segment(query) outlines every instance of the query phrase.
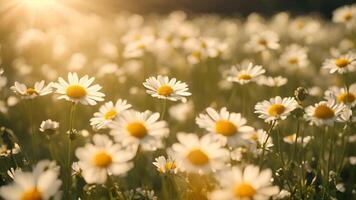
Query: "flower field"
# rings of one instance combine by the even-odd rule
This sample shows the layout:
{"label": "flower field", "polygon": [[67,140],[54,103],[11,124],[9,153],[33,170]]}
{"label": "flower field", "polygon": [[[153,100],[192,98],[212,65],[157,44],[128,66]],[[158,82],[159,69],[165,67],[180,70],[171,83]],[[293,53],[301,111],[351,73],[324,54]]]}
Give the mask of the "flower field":
{"label": "flower field", "polygon": [[139,15],[126,12],[104,15],[66,10],[65,16],[53,21],[64,9],[51,0],[37,0],[38,4],[24,3],[16,8],[25,16],[35,16],[15,25],[10,22],[17,17],[7,10],[12,4],[0,5],[0,13],[5,12],[0,22],[0,199],[9,200],[93,199],[98,200],[205,200],[332,199],[356,199],[356,127],[356,5],[346,5],[335,10],[330,20],[314,14],[294,16],[284,11],[269,17],[254,13],[244,17],[209,14],[190,14],[180,11],[160,15],[156,14]]}

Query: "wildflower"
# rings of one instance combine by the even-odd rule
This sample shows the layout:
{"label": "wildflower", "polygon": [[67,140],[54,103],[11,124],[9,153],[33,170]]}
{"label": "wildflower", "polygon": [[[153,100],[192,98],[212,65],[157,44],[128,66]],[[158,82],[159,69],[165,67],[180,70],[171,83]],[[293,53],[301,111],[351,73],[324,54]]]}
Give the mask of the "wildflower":
{"label": "wildflower", "polygon": [[266,101],[258,102],[255,106],[255,113],[259,114],[259,118],[263,119],[267,122],[269,122],[277,120],[284,120],[290,115],[291,111],[292,111],[298,107],[298,104],[296,100],[292,97],[287,97],[282,99],[280,96],[279,96],[272,98],[268,101],[264,100]]}
{"label": "wildflower", "polygon": [[[20,199],[43,200],[48,200],[52,198],[58,197],[60,194],[59,190],[62,183],[59,178],[58,180],[59,170],[52,168],[39,170],[38,166],[36,166],[33,172],[25,172],[18,170],[14,172],[13,177],[13,183],[8,185],[0,187],[0,195],[6,200]],[[41,162],[38,164],[42,164]]]}
{"label": "wildflower", "polygon": [[304,68],[308,66],[309,62],[307,52],[307,48],[294,44],[288,46],[283,54],[281,55],[280,60],[280,64],[288,69],[293,68]]}
{"label": "wildflower", "polygon": [[93,144],[87,144],[83,147],[78,148],[75,153],[76,157],[79,159],[83,177],[87,183],[91,184],[94,183],[102,184],[106,182],[108,175],[113,175],[115,176],[122,175],[129,171],[133,166],[131,161],[136,154],[136,151],[129,149],[124,149],[118,144],[113,143],[108,136],[102,135],[93,135]]}
{"label": "wildflower", "polygon": [[337,9],[333,12],[333,16],[332,20],[336,23],[340,23],[346,25],[347,28],[351,29],[355,27],[356,25],[356,5],[346,5],[348,6],[344,6]]}
{"label": "wildflower", "polygon": [[247,147],[254,153],[260,154],[261,153],[261,149],[263,146],[268,149],[274,146],[271,136],[270,138],[267,133],[263,129],[259,129],[255,131],[254,131],[249,134],[244,135],[244,139],[245,139],[251,142],[249,144]]}
{"label": "wildflower", "polygon": [[99,130],[100,129],[108,128],[108,124],[115,120],[117,120],[120,115],[126,110],[130,109],[131,105],[127,103],[127,101],[126,100],[118,99],[115,104],[111,101],[106,103],[99,108],[99,112],[94,113],[94,117],[90,119],[90,125],[94,127]]}
{"label": "wildflower", "polygon": [[344,74],[345,73],[354,71],[356,68],[356,57],[355,53],[353,53],[349,52],[349,53],[342,55],[339,56],[335,58],[330,59],[326,59],[323,64],[323,68],[326,69],[328,69],[331,74],[336,72],[340,74]]}
{"label": "wildflower", "polygon": [[305,146],[310,142],[312,138],[311,136],[307,136],[303,138],[299,136],[298,138],[296,137],[296,133],[289,135],[284,137],[283,140],[285,142],[289,144],[294,144],[297,139],[297,143],[300,144],[301,144],[302,142],[303,146]]}
{"label": "wildflower", "polygon": [[52,91],[52,83],[51,83],[46,86],[45,85],[45,81],[35,82],[33,89],[32,87],[28,87],[24,84],[18,83],[20,82],[15,82],[14,86],[11,87],[11,91],[12,90],[23,98],[26,99],[31,99],[35,98],[39,96],[43,96],[51,93]]}
{"label": "wildflower", "polygon": [[188,101],[187,103],[182,103],[175,105],[171,106],[169,109],[169,115],[174,119],[178,121],[183,122],[187,120],[191,115],[192,114],[192,110],[194,110],[194,106],[192,101]]}
{"label": "wildflower", "polygon": [[217,176],[218,181],[220,184],[221,188],[214,191],[210,194],[210,199],[229,200],[259,199],[264,200],[268,200],[270,197],[279,193],[279,189],[278,186],[274,186],[271,184],[272,172],[270,169],[260,170],[258,166],[248,165],[243,169],[238,167],[234,167],[230,170],[222,172],[221,174]]}
{"label": "wildflower", "polygon": [[49,132],[54,133],[59,127],[59,123],[55,121],[53,121],[50,119],[43,121],[42,122],[39,129],[42,132]]}
{"label": "wildflower", "polygon": [[279,37],[275,32],[269,31],[262,31],[264,32],[259,32],[251,36],[250,40],[247,44],[247,48],[251,49],[254,52],[262,52],[268,50],[275,50],[279,48],[280,47],[279,42]]}
{"label": "wildflower", "polygon": [[188,92],[188,87],[186,83],[179,81],[178,81],[174,78],[170,79],[166,76],[160,76],[160,75],[156,77],[158,78],[152,77],[151,77],[144,82],[143,84],[147,90],[145,91],[153,97],[155,97],[163,99],[167,99],[173,101],[177,101],[179,100],[183,102],[186,102],[186,96],[190,96],[191,94],[192,93]]}
{"label": "wildflower", "polygon": [[155,158],[155,162],[153,162],[153,165],[155,165],[160,173],[177,173],[178,170],[176,162],[170,158],[167,158],[167,160],[164,156],[160,156],[157,158]]}
{"label": "wildflower", "polygon": [[206,109],[207,114],[201,114],[196,118],[196,122],[198,126],[205,129],[210,133],[217,135],[220,139],[226,141],[230,147],[235,147],[241,143],[245,142],[244,137],[245,135],[250,133],[255,130],[251,126],[246,126],[247,120],[242,117],[240,113],[230,113],[225,107],[220,109],[220,111],[217,111],[210,107]]}
{"label": "wildflower", "polygon": [[206,135],[200,138],[195,134],[178,133],[177,135],[178,143],[173,144],[170,151],[168,152],[171,157],[178,163],[180,171],[183,171],[202,174],[212,172],[210,171],[220,170],[226,167],[226,163],[229,158],[229,152],[222,147],[221,143],[209,135]]}
{"label": "wildflower", "polygon": [[265,69],[261,68],[263,67],[259,65],[255,65],[255,66],[251,63],[249,63],[248,66],[243,67],[240,69],[239,69],[235,66],[233,66],[230,70],[228,74],[227,80],[232,82],[236,82],[242,85],[243,85],[252,81],[256,81],[257,78],[261,75],[265,73]]}
{"label": "wildflower", "polygon": [[351,105],[349,106],[354,107],[356,104],[356,82],[349,87],[348,92],[347,92],[345,88],[332,87],[324,93],[325,95],[325,99],[328,101],[335,101],[340,104]]}
{"label": "wildflower", "polygon": [[158,121],[160,114],[158,113],[153,113],[149,111],[141,112],[131,110],[124,112],[118,120],[109,125],[111,129],[110,134],[113,135],[116,141],[122,143],[124,146],[129,145],[139,145],[144,150],[149,151],[153,151],[158,148],[163,148],[162,139],[168,136],[169,130],[165,121]]}
{"label": "wildflower", "polygon": [[312,124],[314,124],[318,126],[325,125],[329,125],[329,126],[333,125],[335,121],[339,120],[340,115],[344,108],[344,105],[338,104],[332,101],[322,101],[320,102],[315,104],[307,107],[305,110],[306,114],[305,118]]}
{"label": "wildflower", "polygon": [[55,83],[54,86],[57,90],[55,92],[61,95],[57,98],[59,99],[63,99],[76,103],[80,103],[86,105],[96,105],[98,100],[99,101],[103,101],[104,94],[98,91],[102,88],[99,84],[93,85],[91,87],[91,85],[95,79],[94,77],[90,78],[86,75],[79,79],[77,74],[75,73],[69,73],[68,76],[68,82],[67,82],[62,78],[61,77],[58,79],[58,83]]}
{"label": "wildflower", "polygon": [[288,81],[288,79],[281,76],[273,77],[261,75],[261,76],[258,77],[256,81],[258,85],[265,85],[269,87],[279,87],[285,85]]}

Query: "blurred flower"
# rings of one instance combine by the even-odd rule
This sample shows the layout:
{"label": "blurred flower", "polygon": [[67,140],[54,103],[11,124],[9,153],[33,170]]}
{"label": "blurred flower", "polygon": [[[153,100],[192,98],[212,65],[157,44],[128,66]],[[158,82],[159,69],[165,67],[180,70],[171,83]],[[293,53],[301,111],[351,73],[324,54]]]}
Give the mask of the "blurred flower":
{"label": "blurred flower", "polygon": [[155,157],[155,162],[153,162],[153,165],[157,167],[157,170],[161,173],[177,173],[178,170],[176,162],[170,158],[167,158],[167,160],[164,156],[160,156],[156,158]]}
{"label": "blurred flower", "polygon": [[261,76],[258,77],[256,81],[258,85],[265,85],[271,87],[279,87],[285,85],[288,81],[288,79],[281,76],[273,77],[261,75]]}
{"label": "blurred flower", "polygon": [[279,48],[280,47],[279,42],[279,37],[275,32],[271,31],[264,31],[262,32],[258,32],[251,36],[250,40],[246,45],[246,47],[250,50],[254,52],[260,52],[268,50],[275,50]]}
{"label": "blurred flower", "polygon": [[11,155],[11,153],[14,154],[16,154],[20,152],[20,148],[18,144],[16,143],[14,143],[14,147],[11,149],[9,149],[7,145],[3,144],[0,147],[0,156],[2,157],[6,157]]}
{"label": "blurred flower", "polygon": [[178,163],[179,170],[194,173],[205,174],[216,170],[220,170],[226,167],[226,163],[229,158],[229,152],[224,148],[222,146],[220,142],[214,139],[210,135],[206,135],[199,139],[197,135],[195,134],[178,133],[177,135],[178,143],[173,144],[168,154]]}
{"label": "blurred flower", "polygon": [[90,78],[86,75],[79,79],[77,74],[75,73],[69,73],[68,76],[68,82],[66,82],[63,78],[59,77],[58,81],[59,82],[54,84],[54,88],[57,88],[56,93],[60,94],[61,95],[57,98],[60,99],[64,99],[68,101],[71,101],[75,103],[80,103],[86,105],[96,105],[98,100],[99,101],[103,101],[104,94],[98,91],[102,88],[102,87],[98,84],[90,86],[93,82],[95,79],[94,77]]}
{"label": "blurred flower", "polygon": [[59,123],[55,121],[53,121],[50,119],[43,121],[42,122],[39,129],[42,132],[47,132],[54,133],[59,127]]}
{"label": "blurred flower", "polygon": [[213,134],[226,143],[231,147],[235,147],[240,144],[246,143],[246,140],[244,140],[244,136],[254,131],[254,128],[250,127],[251,126],[246,126],[247,120],[242,117],[240,113],[232,113],[228,112],[226,108],[221,108],[219,112],[210,107],[206,109],[207,114],[200,114],[196,119],[196,123],[202,128],[206,129],[208,132]]}
{"label": "blurred flower", "polygon": [[264,100],[266,101],[258,102],[255,106],[255,113],[259,114],[259,118],[263,119],[267,122],[269,122],[277,120],[285,120],[294,109],[298,107],[298,104],[296,100],[292,97],[287,97],[282,99],[279,95],[276,97],[272,98],[268,101]]}
{"label": "blurred flower", "polygon": [[337,9],[333,12],[333,16],[332,20],[336,23],[340,23],[346,25],[347,28],[351,29],[355,27],[356,27],[356,5],[346,5],[348,6],[344,6]]}
{"label": "blurred flower", "polygon": [[118,99],[114,105],[112,101],[106,103],[99,108],[99,112],[94,113],[94,117],[90,119],[90,125],[94,127],[96,129],[102,129],[109,128],[108,125],[110,123],[114,120],[118,119],[118,118],[124,111],[129,109],[132,105],[128,104],[126,100]]}
{"label": "blurred flower", "polygon": [[278,186],[273,186],[271,183],[272,175],[272,171],[269,169],[267,169],[260,171],[259,167],[251,165],[247,165],[244,169],[238,167],[234,167],[230,170],[223,172],[217,176],[218,181],[222,189],[217,189],[211,193],[209,199],[230,200],[234,200],[257,199],[266,200],[270,199],[270,197],[279,193],[279,189]]}
{"label": "blurred flower", "polygon": [[335,121],[340,120],[340,115],[344,108],[344,105],[338,104],[332,101],[322,101],[320,102],[315,104],[307,107],[305,110],[306,113],[305,118],[312,124],[314,124],[318,126],[325,125],[329,125],[329,126],[333,125]]}
{"label": "blurred flower", "polygon": [[242,85],[246,84],[252,81],[256,81],[257,78],[261,75],[265,73],[265,69],[261,68],[263,67],[259,65],[255,65],[255,66],[251,63],[249,63],[248,66],[246,66],[238,68],[235,66],[232,67],[228,73],[227,81],[236,82]]}
{"label": "blurred flower", "polygon": [[60,194],[59,190],[62,183],[60,179],[58,179],[59,171],[55,169],[50,168],[46,170],[39,171],[36,165],[34,172],[24,172],[19,170],[14,172],[13,177],[14,180],[12,184],[7,185],[0,188],[0,194],[5,200],[22,199],[29,199],[33,200],[34,199],[38,200],[39,199],[48,200],[53,198],[56,199],[60,199]]}
{"label": "blurred flower", "polygon": [[330,90],[325,91],[325,99],[329,101],[335,101],[340,104],[351,105],[349,106],[354,107],[356,104],[356,83],[353,83],[348,89],[348,93],[345,88],[332,87],[328,89]]}
{"label": "blurred flower", "polygon": [[190,96],[191,94],[192,93],[188,92],[188,87],[186,83],[179,81],[178,81],[174,78],[170,79],[166,76],[160,76],[160,75],[156,77],[158,78],[152,77],[151,77],[144,82],[143,84],[147,90],[145,91],[153,97],[155,97],[163,99],[167,99],[173,101],[181,100],[182,102],[186,102],[186,96]]}
{"label": "blurred flower", "polygon": [[287,69],[293,69],[304,68],[308,66],[309,64],[309,62],[307,52],[307,48],[303,47],[300,46],[296,44],[291,44],[293,45],[288,46],[281,56],[280,59],[280,64]]}
{"label": "blurred flower", "polygon": [[17,94],[21,96],[22,98],[27,99],[32,99],[39,96],[43,96],[52,93],[52,83],[49,83],[46,87],[45,85],[45,81],[40,81],[42,82],[37,82],[35,83],[33,89],[32,87],[28,87],[24,84],[18,83],[20,82],[15,82],[14,86],[11,87],[11,91],[12,90]]}
{"label": "blurred flower", "polygon": [[17,168],[15,169],[11,167],[7,172],[8,176],[13,180],[14,180],[16,174],[17,174],[23,170],[21,168]]}
{"label": "blurred flower", "polygon": [[244,138],[245,139],[250,141],[250,143],[247,147],[254,153],[260,154],[263,146],[264,145],[266,149],[268,149],[274,146],[272,139],[272,137],[269,137],[267,133],[263,129],[259,129],[243,136]]}
{"label": "blurred flower", "polygon": [[189,117],[190,116],[192,115],[192,111],[194,110],[194,106],[192,101],[188,101],[187,103],[182,103],[174,105],[169,108],[169,113],[172,118],[176,120],[181,122],[185,122]]}
{"label": "blurred flower", "polygon": [[285,142],[289,144],[294,144],[297,139],[297,141],[298,142],[296,143],[301,144],[302,142],[303,146],[305,146],[309,143],[312,138],[311,136],[307,136],[303,138],[303,142],[302,140],[302,137],[300,136],[297,138],[296,139],[296,135],[295,133],[284,137],[283,140]]}
{"label": "blurred flower", "polygon": [[136,151],[131,151],[122,148],[119,144],[115,144],[110,140],[108,136],[98,134],[93,136],[93,144],[87,144],[83,147],[78,148],[75,153],[76,157],[79,159],[83,177],[87,183],[92,184],[94,183],[103,184],[106,182],[108,176],[114,175],[115,176],[126,174],[133,166],[132,160],[136,154]]}
{"label": "blurred flower", "polygon": [[354,53],[349,52],[349,53],[342,55],[338,56],[337,58],[327,59],[323,62],[323,67],[324,69],[328,69],[330,73],[334,73],[336,72],[340,74],[344,74],[345,73],[354,71],[356,68],[356,54]]}
{"label": "blurred flower", "polygon": [[169,130],[165,121],[159,121],[160,113],[153,113],[149,111],[141,112],[130,110],[125,112],[119,117],[117,121],[112,121],[114,122],[108,125],[111,129],[110,134],[113,135],[116,141],[121,143],[125,146],[132,145],[140,146],[141,149],[145,151],[153,151],[157,149],[163,147],[162,139],[168,136]]}

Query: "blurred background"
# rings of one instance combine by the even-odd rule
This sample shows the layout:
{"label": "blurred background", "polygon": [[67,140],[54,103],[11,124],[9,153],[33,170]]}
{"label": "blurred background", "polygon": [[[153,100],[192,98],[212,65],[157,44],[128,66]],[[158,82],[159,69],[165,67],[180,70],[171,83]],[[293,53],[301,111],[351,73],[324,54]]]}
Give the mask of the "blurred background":
{"label": "blurred background", "polygon": [[[111,9],[122,10],[126,10],[131,12],[144,13],[167,13],[177,9],[192,13],[215,13],[231,15],[232,14],[247,15],[254,11],[266,15],[271,15],[281,11],[289,11],[294,14],[302,14],[319,13],[324,16],[330,17],[333,10],[338,7],[344,5],[354,3],[356,2],[355,0],[129,0],[131,1],[123,0],[104,0],[111,4]],[[105,4],[103,0],[94,0],[98,2],[103,2],[100,4]]]}

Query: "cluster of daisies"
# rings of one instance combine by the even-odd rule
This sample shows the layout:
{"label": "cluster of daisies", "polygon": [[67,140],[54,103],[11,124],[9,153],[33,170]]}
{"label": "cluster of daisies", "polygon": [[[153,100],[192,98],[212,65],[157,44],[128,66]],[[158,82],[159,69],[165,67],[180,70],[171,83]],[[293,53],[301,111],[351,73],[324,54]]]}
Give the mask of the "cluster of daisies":
{"label": "cluster of daisies", "polygon": [[[356,29],[356,5],[350,5],[335,9],[332,22],[306,16],[293,18],[287,13],[280,13],[267,20],[257,14],[252,14],[243,22],[235,18],[188,18],[184,12],[174,12],[165,19],[156,16],[146,20],[142,16],[121,14],[112,22],[99,18],[89,17],[80,21],[74,20],[67,27],[68,31],[57,29],[46,32],[35,28],[20,31],[15,42],[11,69],[0,70],[0,111],[8,120],[0,129],[0,184],[0,197],[7,200],[90,199],[199,199],[222,200],[315,199],[348,198],[356,193],[355,179],[341,176],[351,171],[356,162],[356,158],[349,151],[356,140],[355,133],[356,85],[355,81],[356,63],[356,39],[354,33]],[[16,77],[32,80],[33,85],[14,81],[8,93],[6,86],[14,72]],[[39,56],[36,62],[32,61],[38,51],[48,53],[48,61]],[[32,78],[41,73],[46,80],[35,82]],[[22,116],[16,115],[17,103],[25,111]],[[95,53],[79,47],[84,45],[96,47]],[[49,120],[44,110],[55,113]],[[105,28],[98,33],[97,24]],[[59,76],[70,71],[65,79]],[[8,121],[20,121],[14,125]],[[206,27],[217,27],[213,31]],[[38,63],[44,64],[34,69]],[[56,68],[57,63],[64,65]],[[64,100],[62,105],[57,100]],[[46,106],[52,103],[57,106]]]}

